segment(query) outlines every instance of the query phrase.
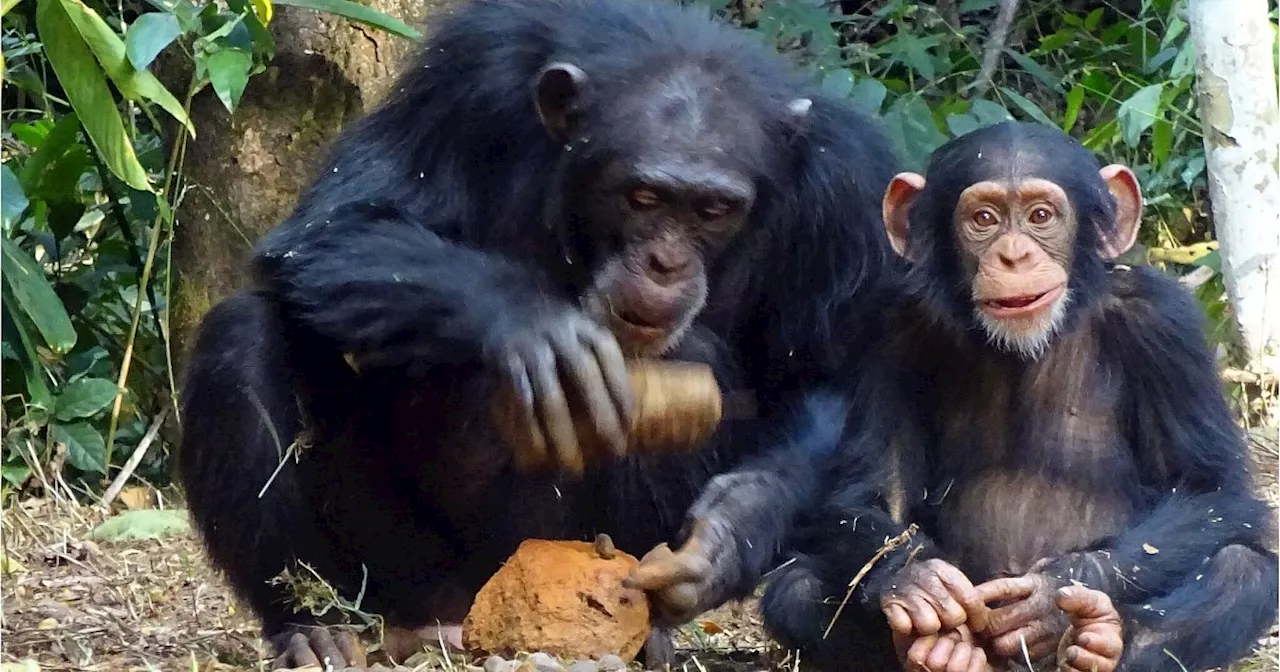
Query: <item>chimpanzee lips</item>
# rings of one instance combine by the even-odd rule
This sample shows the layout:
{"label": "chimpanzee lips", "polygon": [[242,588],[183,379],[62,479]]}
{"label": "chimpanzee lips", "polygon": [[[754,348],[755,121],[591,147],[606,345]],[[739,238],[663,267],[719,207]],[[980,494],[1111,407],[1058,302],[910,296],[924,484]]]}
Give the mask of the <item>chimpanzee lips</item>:
{"label": "chimpanzee lips", "polygon": [[1036,313],[1051,306],[1065,291],[1065,286],[1060,285],[1043,292],[981,300],[981,306],[983,310],[994,317],[1003,318],[1021,317]]}

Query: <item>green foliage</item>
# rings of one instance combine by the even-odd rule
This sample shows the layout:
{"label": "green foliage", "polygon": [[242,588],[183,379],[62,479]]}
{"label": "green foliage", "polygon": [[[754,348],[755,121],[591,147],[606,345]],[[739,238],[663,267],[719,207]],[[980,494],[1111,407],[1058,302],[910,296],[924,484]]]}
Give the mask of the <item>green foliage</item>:
{"label": "green foliage", "polygon": [[[1144,262],[1147,248],[1180,248],[1212,238],[1205,206],[1205,158],[1193,91],[1195,55],[1182,14],[1186,0],[1112,1],[1093,3],[1077,14],[1049,0],[1022,0],[989,87],[975,89],[997,4],[996,0],[967,0],[957,3],[957,16],[944,18],[935,2],[866,0],[854,14],[842,14],[830,4],[765,0],[762,6],[739,0],[700,0],[815,70],[826,94],[849,98],[883,122],[909,169],[922,170],[928,154],[945,141],[978,128],[1012,118],[1056,126],[1072,134],[1106,160],[1132,166],[1143,186],[1147,206],[1140,248],[1129,261]],[[1201,294],[1218,336],[1226,335],[1224,297],[1219,280],[1201,286]],[[1160,261],[1172,272],[1188,272],[1201,264]]]}
{"label": "green foliage", "polygon": [[[0,168],[3,278],[0,300],[4,438],[0,450],[0,474],[7,490],[62,480],[95,487],[132,452],[151,422],[174,397],[167,342],[166,268],[156,260],[166,256],[179,194],[174,191],[184,144],[196,131],[189,117],[190,98],[207,86],[234,113],[249,81],[274,57],[274,44],[267,27],[274,11],[270,0],[231,0],[225,4],[187,0],[149,0],[152,12],[93,0],[3,0],[4,113],[3,164]],[[415,34],[410,28],[367,7],[339,1],[290,0],[289,4],[335,13],[401,34]],[[178,95],[168,89],[152,70],[167,53],[194,61],[194,77]],[[144,456],[136,473],[156,483],[167,479],[165,450]],[[160,116],[174,120],[183,131],[171,147],[161,146]]]}
{"label": "green foliage", "polygon": [[189,518],[185,510],[170,510],[145,509],[125,512],[108,519],[88,534],[91,540],[103,542],[115,542],[137,540],[160,539],[184,534],[190,530]]}

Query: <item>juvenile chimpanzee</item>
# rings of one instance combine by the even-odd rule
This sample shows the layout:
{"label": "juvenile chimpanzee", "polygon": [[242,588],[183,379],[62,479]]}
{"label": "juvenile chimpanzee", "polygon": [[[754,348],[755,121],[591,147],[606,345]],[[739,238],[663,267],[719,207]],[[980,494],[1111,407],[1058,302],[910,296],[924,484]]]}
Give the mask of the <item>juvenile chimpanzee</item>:
{"label": "juvenile chimpanzee", "polygon": [[[888,300],[877,369],[854,381],[862,425],[845,436],[825,503],[795,530],[794,560],[772,575],[763,603],[766,624],[784,644],[803,649],[800,659],[843,670],[849,660],[958,672],[1048,658],[1071,670],[1196,670],[1227,664],[1245,653],[1276,619],[1277,560],[1264,543],[1271,512],[1252,495],[1245,445],[1224,399],[1197,305],[1176,283],[1154,270],[1111,263],[1134,242],[1143,208],[1139,184],[1124,165],[1100,166],[1085,148],[1055,128],[1007,122],[957,138],[935,152],[925,177],[907,172],[896,176],[882,201],[891,245],[910,265],[903,293]],[[913,523],[919,527],[910,540],[874,557]],[[874,558],[870,568],[850,591],[851,580]]]}
{"label": "juvenile chimpanzee", "polygon": [[[222,301],[204,320],[186,377],[181,477],[211,557],[260,617],[284,664],[360,662],[364,655],[307,613],[294,613],[276,575],[302,561],[363,608],[404,627],[460,624],[477,589],[525,537],[588,539],[606,531],[624,551],[649,555],[633,582],[652,593],[657,613],[673,624],[752,589],[810,487],[809,455],[834,444],[844,411],[819,393],[849,340],[831,333],[828,312],[838,299],[877,283],[892,256],[880,224],[879,199],[898,167],[886,136],[844,102],[830,99],[759,41],[694,9],[641,0],[488,1],[466,5],[441,21],[388,102],[349,128],[290,219],[258,243],[252,265],[259,286]],[[666,357],[713,364],[723,389],[754,392],[756,417],[721,429],[706,447],[679,455],[629,455],[622,437],[633,403],[623,360],[630,356]],[[526,440],[513,449],[497,439],[489,401],[503,386],[524,401]]]}

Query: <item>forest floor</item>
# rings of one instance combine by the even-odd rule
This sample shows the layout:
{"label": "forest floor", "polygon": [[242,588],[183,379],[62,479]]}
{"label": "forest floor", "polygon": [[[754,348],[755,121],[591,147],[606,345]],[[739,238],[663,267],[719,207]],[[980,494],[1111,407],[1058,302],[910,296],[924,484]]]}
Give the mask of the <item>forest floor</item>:
{"label": "forest floor", "polygon": [[[84,670],[118,671],[151,670],[221,671],[267,669],[255,619],[240,608],[221,578],[209,567],[194,532],[179,529],[160,539],[91,542],[92,532],[107,516],[96,507],[51,499],[28,499],[9,504],[3,511],[2,622],[0,629],[0,672]],[[793,669],[796,662],[764,636],[753,601],[707,613],[678,636],[679,670],[740,672]],[[1280,506],[1280,484],[1276,484],[1280,453],[1273,429],[1266,436],[1256,431],[1252,443],[1261,493],[1274,506]],[[1231,668],[1232,672],[1255,672],[1280,669],[1280,638],[1275,631],[1260,643],[1256,656]],[[144,510],[174,506],[166,499],[158,503],[156,491],[131,487],[116,508]],[[479,670],[479,662],[436,654],[419,656],[419,670]]]}

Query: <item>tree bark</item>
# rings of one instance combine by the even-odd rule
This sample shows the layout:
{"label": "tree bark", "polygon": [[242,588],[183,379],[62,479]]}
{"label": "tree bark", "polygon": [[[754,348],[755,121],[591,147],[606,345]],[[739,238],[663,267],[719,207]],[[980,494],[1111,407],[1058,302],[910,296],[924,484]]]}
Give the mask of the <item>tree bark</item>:
{"label": "tree bark", "polygon": [[[276,55],[267,71],[252,78],[234,115],[228,113],[209,86],[194,99],[191,116],[199,135],[188,147],[184,172],[187,188],[179,209],[172,253],[174,277],[170,296],[170,339],[175,375],[180,379],[188,349],[202,317],[211,306],[246,284],[247,253],[260,236],[289,215],[298,195],[311,180],[332,139],[350,121],[377,104],[418,46],[412,41],[331,15],[279,4],[270,27],[276,42]],[[424,20],[457,0],[372,0],[371,6],[418,27],[427,28]]]}
{"label": "tree bark", "polygon": [[1280,118],[1275,67],[1276,44],[1268,17],[1268,0],[1190,0],[1187,10],[1191,37],[1197,53],[1197,92],[1206,154],[1209,191],[1216,234],[1220,244],[1221,266],[1230,302],[1250,368],[1277,373],[1280,348]]}

